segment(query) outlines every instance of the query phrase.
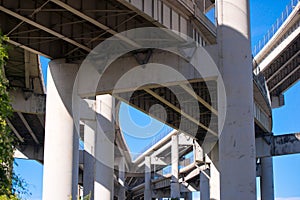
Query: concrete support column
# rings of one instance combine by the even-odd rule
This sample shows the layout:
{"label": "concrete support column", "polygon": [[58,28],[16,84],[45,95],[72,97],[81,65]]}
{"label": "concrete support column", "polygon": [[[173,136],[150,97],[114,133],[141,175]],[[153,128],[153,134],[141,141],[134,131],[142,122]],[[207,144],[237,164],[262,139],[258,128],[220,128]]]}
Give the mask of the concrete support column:
{"label": "concrete support column", "polygon": [[180,198],[180,187],[178,179],[179,179],[179,158],[178,141],[178,136],[177,134],[172,136],[171,156],[171,161],[172,167],[171,165],[172,170],[171,185],[171,198]]}
{"label": "concrete support column", "polygon": [[119,198],[117,199],[121,200],[125,200],[126,199],[126,195],[125,184],[124,186],[125,182],[125,158],[121,158],[120,160],[119,167],[119,181],[121,184],[119,192]]}
{"label": "concrete support column", "polygon": [[273,161],[272,157],[266,157],[260,159],[261,165],[261,175],[260,179],[261,193],[261,199],[264,200],[274,200],[274,191],[273,172]]}
{"label": "concrete support column", "polygon": [[110,95],[100,95],[96,97],[96,114],[97,124],[95,152],[95,174],[94,195],[94,199],[108,200],[112,200],[114,196],[114,178],[114,143],[115,133],[113,116],[114,108],[114,98]]}
{"label": "concrete support column", "polygon": [[218,0],[216,9],[218,26],[217,31],[217,38],[219,53],[219,68],[225,85],[227,101],[227,109],[224,127],[219,138],[219,165],[221,189],[221,200],[241,199],[256,200],[256,188],[255,135],[254,131],[253,102],[253,88],[252,59],[250,45],[249,16],[249,4],[248,0]]}
{"label": "concrete support column", "polygon": [[78,64],[70,64],[64,63],[64,60],[54,60],[49,63],[48,72],[47,88],[46,111],[45,143],[44,148],[44,163],[43,186],[43,200],[51,200],[55,199],[66,200],[71,198],[76,199],[77,197],[78,175],[79,151],[78,149],[79,143],[78,135],[74,126],[72,115],[72,94],[74,81],[78,70]]}
{"label": "concrete support column", "polygon": [[210,181],[209,186],[210,184],[210,190],[209,195],[210,193],[210,198],[216,200],[220,200],[220,174],[218,169],[219,163],[219,148],[216,144],[210,153],[210,157],[206,155],[205,158],[206,162],[209,163],[210,163]]}
{"label": "concrete support column", "polygon": [[95,161],[95,156],[94,158],[95,152],[95,138],[96,132],[95,134],[96,126],[96,121],[85,121],[84,130],[84,151],[85,149],[84,156],[84,163],[83,184],[83,195],[84,197],[88,195],[89,195],[90,199],[90,200],[94,200],[94,181]]}
{"label": "concrete support column", "polygon": [[205,170],[200,173],[200,199],[203,200],[210,200],[210,193],[209,178],[207,177],[209,174],[209,170]]}
{"label": "concrete support column", "polygon": [[145,185],[144,196],[144,200],[151,200],[152,198],[151,181],[151,158],[148,156],[146,156],[145,159]]}
{"label": "concrete support column", "polygon": [[193,193],[192,192],[188,192],[185,194],[185,198],[183,199],[188,200],[193,200]]}

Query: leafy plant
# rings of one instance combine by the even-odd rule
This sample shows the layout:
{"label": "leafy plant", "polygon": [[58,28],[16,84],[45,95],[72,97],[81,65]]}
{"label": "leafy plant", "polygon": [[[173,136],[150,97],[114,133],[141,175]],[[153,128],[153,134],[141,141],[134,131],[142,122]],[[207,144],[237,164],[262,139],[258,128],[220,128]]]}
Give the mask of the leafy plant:
{"label": "leafy plant", "polygon": [[16,195],[25,193],[27,191],[25,187],[26,186],[25,181],[18,176],[14,174],[12,170],[14,158],[13,157],[15,146],[15,139],[6,121],[11,116],[13,111],[10,101],[8,90],[8,81],[5,76],[4,67],[8,58],[8,54],[6,42],[9,39],[5,36],[3,36],[0,31],[0,200],[5,200],[9,199],[14,200],[19,199]]}

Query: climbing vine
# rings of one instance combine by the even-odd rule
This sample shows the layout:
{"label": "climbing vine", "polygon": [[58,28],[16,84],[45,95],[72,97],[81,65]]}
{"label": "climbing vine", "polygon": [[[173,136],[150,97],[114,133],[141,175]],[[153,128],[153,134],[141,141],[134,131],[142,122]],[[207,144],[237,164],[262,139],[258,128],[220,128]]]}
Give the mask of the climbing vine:
{"label": "climbing vine", "polygon": [[12,184],[12,167],[13,163],[14,143],[14,139],[12,136],[11,131],[6,121],[12,114],[12,107],[11,107],[9,95],[7,90],[8,86],[8,81],[5,76],[4,66],[8,58],[7,45],[4,43],[9,39],[1,34],[0,35],[0,194],[3,195],[10,196],[12,192],[11,188]]}

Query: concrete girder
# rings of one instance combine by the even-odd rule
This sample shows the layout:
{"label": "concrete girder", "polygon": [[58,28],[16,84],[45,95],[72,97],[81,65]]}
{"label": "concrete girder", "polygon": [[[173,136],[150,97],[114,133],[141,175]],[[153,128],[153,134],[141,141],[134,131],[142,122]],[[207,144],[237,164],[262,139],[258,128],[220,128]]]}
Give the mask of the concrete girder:
{"label": "concrete girder", "polygon": [[29,125],[27,121],[24,117],[22,113],[21,112],[17,112],[18,115],[24,124],[28,131],[31,136],[35,142],[36,144],[40,144],[40,143],[35,134]]}
{"label": "concrete girder", "polygon": [[41,163],[44,159],[44,147],[40,145],[18,145],[17,148],[23,154],[27,157],[27,159],[40,161]]}
{"label": "concrete girder", "polygon": [[210,111],[216,115],[218,115],[218,111],[215,109],[202,98],[193,91],[192,88],[191,88],[186,85],[182,85],[184,84],[180,85],[181,87],[196,99],[203,105],[210,110]]}
{"label": "concrete girder", "polygon": [[[78,87],[78,95],[82,97],[90,97],[95,95],[108,94],[116,94],[135,91],[137,88],[141,89],[157,88],[163,86],[167,87],[176,85],[207,81],[217,80],[218,74],[212,71],[208,72],[204,78],[194,69],[193,65],[183,58],[184,55],[177,55],[171,52],[160,50],[153,50],[151,58],[149,59],[149,63],[141,67],[137,61],[134,55],[128,54],[118,58],[111,63],[103,73],[103,69],[98,69],[99,66],[94,63],[89,63],[90,61],[83,66],[85,70],[82,75],[77,78],[81,83]],[[85,80],[85,75],[90,76],[89,81]],[[176,71],[176,80],[174,77],[174,73]],[[129,81],[134,78],[135,81]],[[98,84],[95,89],[95,83]],[[130,74],[130,70],[134,70]],[[203,57],[205,55],[199,55]],[[162,66],[168,66],[168,68]],[[177,75],[177,73],[181,75]],[[138,74],[138,76],[134,75]]]}
{"label": "concrete girder", "polygon": [[294,69],[286,76],[275,85],[275,86],[270,89],[270,93],[271,93],[277,88],[291,76],[295,73],[300,69],[300,64]]}
{"label": "concrete girder", "polygon": [[25,97],[23,91],[17,89],[15,90],[11,90],[9,93],[11,97],[12,101],[12,106],[14,111],[25,113],[36,114],[45,114],[46,102],[46,95],[36,94],[29,92],[29,97]]}
{"label": "concrete girder", "polygon": [[17,42],[12,39],[9,39],[8,42],[9,43],[15,46],[19,47],[23,49],[31,52],[32,53],[43,56],[47,58],[51,58],[50,56],[43,53],[39,51],[34,49],[22,44]]}
{"label": "concrete girder", "polygon": [[9,119],[6,119],[6,121],[9,126],[14,133],[21,142],[24,143],[24,139],[20,134],[15,128],[12,123],[11,123]]}
{"label": "concrete girder", "polygon": [[111,34],[114,35],[120,39],[131,45],[135,47],[139,47],[140,49],[140,46],[136,43],[128,38],[122,35],[118,34],[118,32],[103,24],[96,20],[81,12],[76,9],[73,8],[67,4],[59,0],[52,0],[50,1],[58,5],[74,14],[91,23],[102,29]]}
{"label": "concrete girder", "polygon": [[11,11],[11,10],[4,7],[5,6],[0,6],[0,10],[14,17],[18,18],[18,19],[27,23],[48,33],[53,35],[57,37],[78,47],[90,53],[91,49],[69,38],[44,26],[29,19],[15,12]]}
{"label": "concrete girder", "polygon": [[197,120],[193,117],[183,111],[171,103],[166,100],[150,89],[144,89],[145,91],[157,99],[161,102],[173,109],[175,111],[179,113],[183,116],[190,120],[191,121],[210,133],[215,136],[218,136],[218,134],[214,131],[207,127],[203,124]]}
{"label": "concrete girder", "polygon": [[271,79],[273,78],[283,69],[291,62],[296,58],[299,56],[300,52],[300,51],[299,49],[297,53],[296,53],[285,62],[284,63],[281,67],[280,65],[280,68],[275,71],[276,72],[271,75],[272,76],[267,77],[266,83],[267,81],[267,83],[270,82]]}
{"label": "concrete girder", "polygon": [[296,134],[291,134],[272,136],[266,136],[263,138],[256,138],[256,157],[258,158],[276,156],[286,155],[291,154],[300,153],[300,133],[294,133]]}

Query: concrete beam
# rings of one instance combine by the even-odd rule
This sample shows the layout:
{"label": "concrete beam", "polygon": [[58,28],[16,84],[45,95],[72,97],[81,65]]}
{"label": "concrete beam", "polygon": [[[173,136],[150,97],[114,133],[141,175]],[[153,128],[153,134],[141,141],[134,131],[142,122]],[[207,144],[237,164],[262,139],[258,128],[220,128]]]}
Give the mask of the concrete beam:
{"label": "concrete beam", "polygon": [[30,136],[31,135],[33,139],[36,143],[36,144],[40,144],[40,143],[35,134],[29,125],[27,121],[24,117],[22,113],[21,112],[17,112],[18,115],[22,121],[29,132]]}
{"label": "concrete beam", "polygon": [[0,6],[0,10],[6,13],[7,14],[12,16],[35,27],[40,29],[61,39],[74,45],[88,52],[92,51],[91,50],[91,49],[73,40],[66,36],[52,30],[51,29],[44,26],[40,24],[35,22],[32,20],[25,17],[2,6]]}
{"label": "concrete beam", "polygon": [[213,113],[216,115],[218,115],[218,111],[215,109],[208,103],[202,98],[194,92],[192,88],[191,88],[186,85],[181,84],[180,86],[192,96],[196,99],[203,105],[207,108]]}
{"label": "concrete beam", "polygon": [[140,47],[138,44],[123,35],[119,34],[118,33],[118,32],[105,25],[94,19],[76,9],[63,2],[59,0],[50,0],[54,3],[65,9],[74,14],[91,23],[109,33],[116,36],[117,37],[122,40],[135,47]]}
{"label": "concrete beam", "polygon": [[24,143],[24,138],[22,137],[21,136],[18,131],[17,131],[13,125],[8,118],[7,120],[6,118],[6,121],[9,126],[16,136],[20,141],[20,142]]}
{"label": "concrete beam", "polygon": [[147,93],[151,95],[161,102],[173,109],[175,111],[179,113],[183,116],[190,120],[192,122],[196,124],[205,130],[212,134],[216,136],[218,136],[218,134],[214,131],[207,127],[203,124],[191,116],[187,113],[186,113],[182,110],[177,107],[170,102],[166,100],[156,93],[154,92],[150,89],[144,89]]}
{"label": "concrete beam", "polygon": [[42,95],[38,94],[30,93],[29,96],[25,95],[23,91],[19,89],[14,89],[16,90],[11,90],[9,93],[12,100],[12,106],[14,111],[25,113],[36,114],[45,114],[46,102],[46,95]]}
{"label": "concrete beam", "polygon": [[290,134],[274,136],[267,136],[264,138],[256,138],[256,157],[260,158],[263,157],[279,156],[283,155],[300,153],[300,133],[296,133],[294,134]]}
{"label": "concrete beam", "polygon": [[178,145],[181,146],[192,146],[194,143],[194,138],[190,136],[183,133],[182,133],[178,135]]}
{"label": "concrete beam", "polygon": [[[148,63],[142,66],[141,68],[134,55],[128,55],[120,57],[116,57],[113,63],[111,63],[107,69],[103,72],[103,68],[106,61],[100,60],[96,60],[102,63],[101,68],[97,65],[94,65],[95,60],[87,62],[79,75],[78,80],[80,84],[78,87],[78,94],[82,97],[88,97],[103,94],[115,94],[134,91],[137,89],[157,88],[163,86],[169,86],[182,84],[186,84],[190,82],[197,82],[209,80],[215,80],[218,75],[215,71],[207,72],[203,78],[199,73],[196,73],[192,64],[185,60],[184,55],[181,55],[179,51],[174,53],[166,51],[158,50],[153,50],[153,51]],[[207,56],[203,54],[197,55],[197,59],[203,59],[206,63],[211,64],[207,61]],[[175,70],[177,74],[173,74]],[[86,77],[90,77],[87,81]],[[94,83],[100,83],[97,85]]]}
{"label": "concrete beam", "polygon": [[44,160],[44,147],[40,145],[20,145],[16,147],[18,148],[17,149],[29,159],[33,160],[42,161]]}

